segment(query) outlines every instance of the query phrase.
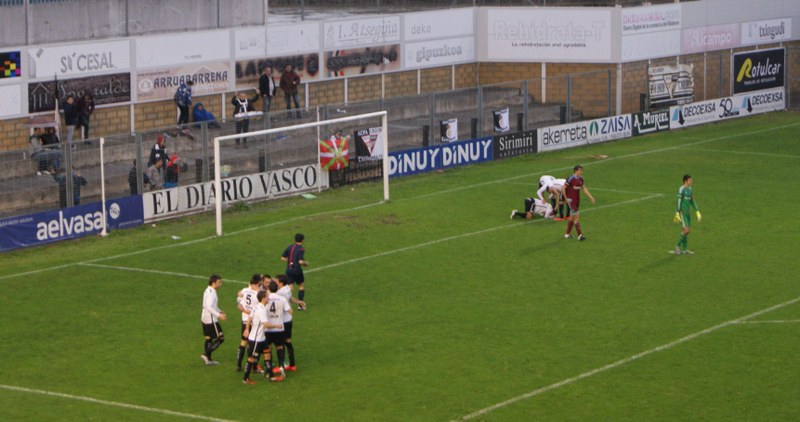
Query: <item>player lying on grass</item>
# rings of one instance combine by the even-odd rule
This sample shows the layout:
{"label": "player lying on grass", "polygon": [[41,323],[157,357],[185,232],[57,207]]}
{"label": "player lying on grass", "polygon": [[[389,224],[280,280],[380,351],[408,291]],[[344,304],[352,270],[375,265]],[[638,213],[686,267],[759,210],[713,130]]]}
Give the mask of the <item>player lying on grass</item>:
{"label": "player lying on grass", "polygon": [[535,214],[547,219],[553,219],[553,207],[549,204],[538,198],[525,198],[525,212],[520,212],[516,209],[511,212],[511,220],[515,217],[525,218],[531,220]]}

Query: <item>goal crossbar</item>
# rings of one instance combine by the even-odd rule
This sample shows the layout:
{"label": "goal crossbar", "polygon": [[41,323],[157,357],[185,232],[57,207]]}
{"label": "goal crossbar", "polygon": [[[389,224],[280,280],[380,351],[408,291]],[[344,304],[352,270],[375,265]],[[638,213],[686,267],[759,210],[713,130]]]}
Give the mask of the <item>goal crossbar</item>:
{"label": "goal crossbar", "polygon": [[[213,139],[214,163],[214,179],[215,201],[216,227],[217,236],[222,236],[222,205],[221,182],[220,143],[226,141],[249,137],[266,135],[293,130],[332,125],[340,123],[377,117],[381,117],[382,134],[383,138],[382,147],[383,181],[384,201],[389,201],[389,186],[388,181],[389,177],[388,154],[388,131],[387,110],[368,113],[300,124],[231,135],[218,136]],[[317,166],[318,172],[321,167],[319,153],[317,155]]]}

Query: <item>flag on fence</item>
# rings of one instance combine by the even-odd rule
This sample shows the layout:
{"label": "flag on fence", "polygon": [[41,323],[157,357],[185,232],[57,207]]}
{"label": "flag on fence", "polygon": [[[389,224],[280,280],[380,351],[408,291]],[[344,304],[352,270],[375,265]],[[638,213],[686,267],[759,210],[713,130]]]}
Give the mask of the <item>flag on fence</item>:
{"label": "flag on fence", "polygon": [[333,138],[335,139],[321,140],[319,144],[320,158],[320,163],[323,169],[330,170],[338,170],[348,167],[349,163],[349,157],[348,142],[347,138]]}

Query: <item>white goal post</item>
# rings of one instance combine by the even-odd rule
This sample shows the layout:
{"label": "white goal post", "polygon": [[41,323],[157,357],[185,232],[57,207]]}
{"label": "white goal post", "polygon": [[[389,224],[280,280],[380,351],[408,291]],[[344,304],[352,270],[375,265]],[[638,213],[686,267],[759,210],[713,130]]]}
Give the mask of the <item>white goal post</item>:
{"label": "white goal post", "polygon": [[[231,135],[220,136],[213,138],[214,162],[214,181],[216,225],[216,236],[222,236],[222,199],[221,167],[220,144],[223,142],[250,137],[280,133],[297,129],[312,128],[377,117],[381,117],[382,136],[383,140],[382,144],[383,190],[384,194],[383,200],[387,202],[390,198],[389,193],[389,181],[388,126],[387,111],[381,111],[350,116],[339,118],[293,125]],[[316,171],[321,174],[320,156],[317,148]]]}

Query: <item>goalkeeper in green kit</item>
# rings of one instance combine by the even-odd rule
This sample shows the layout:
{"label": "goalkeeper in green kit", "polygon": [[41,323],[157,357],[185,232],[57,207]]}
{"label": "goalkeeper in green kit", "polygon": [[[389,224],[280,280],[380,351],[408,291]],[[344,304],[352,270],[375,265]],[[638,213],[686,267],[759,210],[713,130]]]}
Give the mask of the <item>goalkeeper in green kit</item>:
{"label": "goalkeeper in green kit", "polygon": [[692,186],[693,182],[691,176],[687,174],[683,176],[683,184],[679,189],[677,197],[677,203],[676,212],[674,218],[674,222],[681,222],[682,230],[674,252],[676,255],[687,254],[695,254],[687,248],[688,244],[688,236],[691,226],[691,208],[694,208],[698,223],[702,218],[701,213],[694,199]]}

